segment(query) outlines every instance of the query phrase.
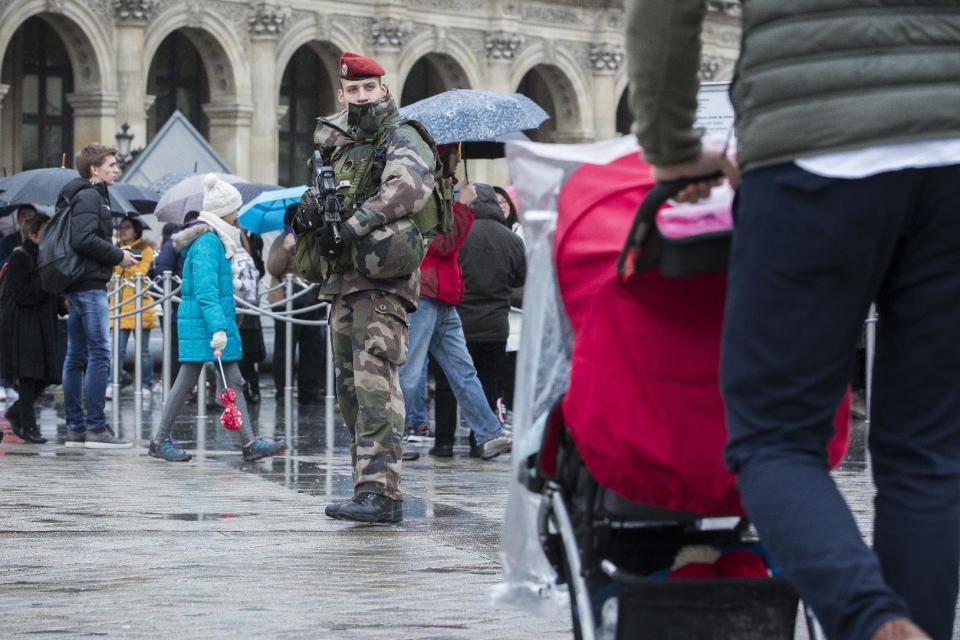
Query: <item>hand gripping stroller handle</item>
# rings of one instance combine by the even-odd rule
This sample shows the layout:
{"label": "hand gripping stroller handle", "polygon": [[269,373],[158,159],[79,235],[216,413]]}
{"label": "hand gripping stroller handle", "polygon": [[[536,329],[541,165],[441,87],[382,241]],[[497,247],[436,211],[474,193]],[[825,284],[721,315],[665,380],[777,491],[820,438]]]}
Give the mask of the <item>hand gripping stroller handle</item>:
{"label": "hand gripping stroller handle", "polygon": [[636,271],[637,261],[647,248],[651,236],[650,229],[655,223],[657,213],[666,201],[675,196],[682,190],[688,186],[695,183],[724,177],[723,173],[718,171],[704,176],[679,179],[657,183],[646,195],[640,203],[623,248],[618,256],[617,269],[622,281],[629,279]]}

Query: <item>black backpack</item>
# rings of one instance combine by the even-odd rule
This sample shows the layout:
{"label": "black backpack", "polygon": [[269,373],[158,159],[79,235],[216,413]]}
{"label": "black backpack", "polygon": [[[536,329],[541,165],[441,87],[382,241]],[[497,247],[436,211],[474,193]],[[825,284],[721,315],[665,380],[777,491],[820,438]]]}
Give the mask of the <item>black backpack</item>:
{"label": "black backpack", "polygon": [[52,220],[47,226],[39,245],[39,256],[41,283],[44,290],[52,294],[60,294],[84,274],[83,258],[71,248],[71,214],[76,199],[75,195],[71,200],[59,206]]}

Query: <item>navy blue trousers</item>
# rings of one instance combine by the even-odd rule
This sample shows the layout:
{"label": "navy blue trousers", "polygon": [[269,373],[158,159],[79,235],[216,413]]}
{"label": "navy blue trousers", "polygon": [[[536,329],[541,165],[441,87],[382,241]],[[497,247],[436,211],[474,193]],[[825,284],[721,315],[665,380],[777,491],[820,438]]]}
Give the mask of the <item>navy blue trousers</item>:
{"label": "navy blue trousers", "polygon": [[[957,595],[960,558],[960,166],[891,172],[853,181],[815,176],[790,163],[746,172],[740,191],[723,336],[721,378],[728,419],[727,465],[736,473],[746,509],[776,561],[807,603],[813,607],[830,639],[869,640],[883,621],[907,615],[937,640],[951,639]],[[832,417],[847,384],[863,323],[872,300],[877,301],[879,316],[870,441],[876,495],[873,551],[865,545],[852,516],[829,474],[824,449],[833,432]]]}

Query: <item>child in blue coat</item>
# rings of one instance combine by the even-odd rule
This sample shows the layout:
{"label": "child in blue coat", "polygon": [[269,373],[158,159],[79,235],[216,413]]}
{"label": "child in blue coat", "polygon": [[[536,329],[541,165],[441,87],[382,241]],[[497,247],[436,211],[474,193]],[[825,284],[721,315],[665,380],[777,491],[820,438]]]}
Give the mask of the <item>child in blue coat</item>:
{"label": "child in blue coat", "polygon": [[204,363],[214,361],[214,351],[220,351],[227,384],[237,392],[237,404],[242,416],[241,434],[243,457],[247,462],[270,456],[285,450],[286,444],[282,439],[275,441],[255,435],[244,398],[240,393],[243,383],[238,364],[242,356],[241,340],[237,324],[234,299],[235,277],[232,259],[241,247],[240,231],[235,225],[238,210],[243,202],[237,189],[214,174],[205,176],[203,208],[198,219],[173,236],[174,245],[184,256],[180,305],[177,314],[180,368],[164,408],[159,427],[149,447],[149,456],[171,461],[188,461],[192,457],[173,442],[171,435],[175,420],[187,396],[197,383]]}

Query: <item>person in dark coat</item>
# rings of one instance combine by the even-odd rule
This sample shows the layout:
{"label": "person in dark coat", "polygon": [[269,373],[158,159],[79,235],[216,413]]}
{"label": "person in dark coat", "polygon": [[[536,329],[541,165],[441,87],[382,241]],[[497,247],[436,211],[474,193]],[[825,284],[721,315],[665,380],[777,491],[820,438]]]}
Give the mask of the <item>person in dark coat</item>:
{"label": "person in dark coat", "polygon": [[15,435],[29,443],[45,443],[36,420],[34,403],[47,385],[60,383],[62,366],[57,343],[58,296],[43,291],[39,272],[38,247],[41,232],[51,218],[41,213],[36,213],[22,225],[23,244],[11,253],[0,291],[0,372],[5,379],[18,381],[19,399],[4,412]]}
{"label": "person in dark coat", "polygon": [[[506,345],[509,334],[509,316],[513,289],[525,284],[526,266],[523,242],[509,227],[498,202],[496,190],[490,185],[475,183],[477,197],[473,204],[474,222],[460,248],[459,259],[464,281],[464,293],[462,301],[457,305],[468,349],[490,407],[496,413],[498,400],[503,392],[502,381],[506,356]],[[439,383],[436,404],[437,431],[441,431],[445,425],[456,424],[456,404],[446,386]]]}

